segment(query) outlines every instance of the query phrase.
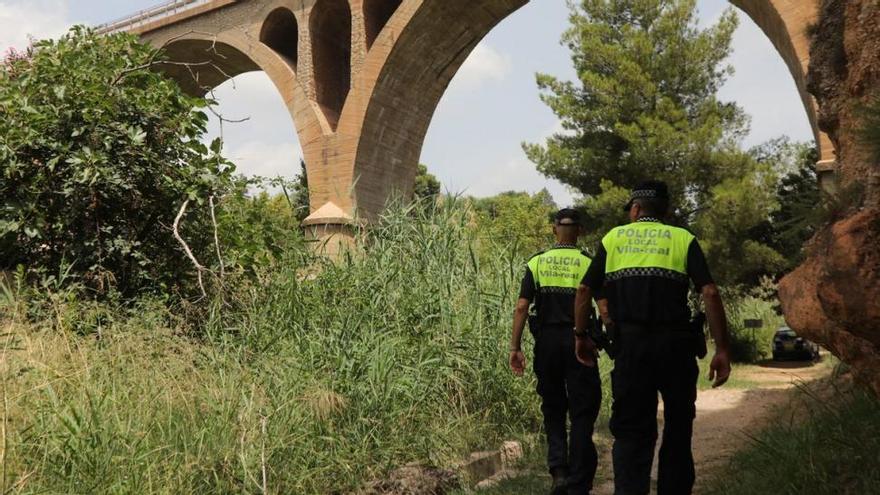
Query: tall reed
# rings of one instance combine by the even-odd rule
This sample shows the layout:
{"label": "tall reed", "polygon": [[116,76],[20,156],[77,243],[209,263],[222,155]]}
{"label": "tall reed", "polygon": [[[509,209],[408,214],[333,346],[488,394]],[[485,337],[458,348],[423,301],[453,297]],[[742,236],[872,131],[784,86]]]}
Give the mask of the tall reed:
{"label": "tall reed", "polygon": [[[205,315],[200,334],[184,333],[155,307],[145,307],[107,320],[98,338],[78,332],[41,329],[6,315],[7,347],[2,354],[5,409],[2,493],[345,493],[408,461],[448,466],[468,452],[498,445],[502,439],[541,431],[533,379],[515,379],[507,369],[507,343],[511,310],[523,264],[505,245],[491,245],[475,231],[469,209],[452,199],[436,206],[394,207],[360,237],[354,251],[336,263],[320,262],[304,251],[288,251],[279,263],[221,293]],[[63,317],[76,321],[80,312],[68,313]]]}

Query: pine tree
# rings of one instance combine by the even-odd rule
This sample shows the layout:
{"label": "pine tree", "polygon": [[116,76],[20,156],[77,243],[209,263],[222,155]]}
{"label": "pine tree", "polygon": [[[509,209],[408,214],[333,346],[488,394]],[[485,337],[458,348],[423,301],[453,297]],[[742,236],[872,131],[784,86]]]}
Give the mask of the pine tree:
{"label": "pine tree", "polygon": [[620,195],[620,190],[649,177],[669,182],[681,220],[686,221],[710,194],[713,186],[738,174],[747,157],[736,151],[736,144],[747,130],[747,119],[738,105],[718,101],[717,92],[732,70],[725,62],[731,51],[731,38],[739,22],[733,10],[727,10],[713,26],[701,30],[697,25],[696,0],[584,0],[572,6],[571,25],[562,40],[569,47],[579,79],[571,83],[543,73],[536,76],[543,100],[561,120],[564,130],[549,138],[544,144],[524,144],[525,151],[541,172],[571,186],[599,203],[601,194]]}

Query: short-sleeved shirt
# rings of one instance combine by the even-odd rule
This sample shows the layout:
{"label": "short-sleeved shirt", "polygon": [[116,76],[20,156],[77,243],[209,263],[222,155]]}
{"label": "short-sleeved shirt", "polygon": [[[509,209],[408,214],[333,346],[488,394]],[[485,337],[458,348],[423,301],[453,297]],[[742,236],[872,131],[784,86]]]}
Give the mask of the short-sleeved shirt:
{"label": "short-sleeved shirt", "polygon": [[542,325],[574,327],[574,304],[577,287],[591,264],[591,259],[576,246],[558,245],[552,249],[534,256],[529,262],[521,284],[520,297],[535,303],[535,309]]}
{"label": "short-sleeved shirt", "polygon": [[601,291],[603,297],[608,298],[610,317],[616,322],[651,325],[663,325],[676,326],[685,324],[692,318],[687,301],[691,281],[698,291],[704,286],[714,282],[703,252],[697,240],[693,237],[686,249],[685,273],[681,277],[671,276],[665,270],[646,268],[630,270],[623,276],[607,277],[608,252],[604,245],[600,246],[592,263],[582,282],[594,292]]}

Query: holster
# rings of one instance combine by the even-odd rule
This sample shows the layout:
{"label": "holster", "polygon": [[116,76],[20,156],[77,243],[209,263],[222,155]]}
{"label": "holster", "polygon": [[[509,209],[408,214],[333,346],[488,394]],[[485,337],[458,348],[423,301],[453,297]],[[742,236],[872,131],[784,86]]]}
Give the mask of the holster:
{"label": "holster", "polygon": [[695,353],[698,359],[702,359],[706,357],[708,353],[706,334],[704,329],[706,321],[706,314],[700,311],[690,323],[691,329],[694,335],[695,349]]}
{"label": "holster", "polygon": [[614,328],[613,326],[608,332],[606,330],[601,319],[596,315],[594,310],[590,327],[590,336],[599,350],[604,350],[613,361],[616,355]]}

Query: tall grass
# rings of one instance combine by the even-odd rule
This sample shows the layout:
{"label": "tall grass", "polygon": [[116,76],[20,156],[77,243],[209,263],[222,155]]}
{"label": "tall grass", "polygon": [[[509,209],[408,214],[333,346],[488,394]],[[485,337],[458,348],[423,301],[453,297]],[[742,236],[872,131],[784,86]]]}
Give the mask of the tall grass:
{"label": "tall grass", "polygon": [[21,318],[20,299],[7,304],[2,356],[4,415],[1,493],[345,493],[392,468],[412,461],[448,466],[468,451],[497,446],[502,439],[539,431],[539,409],[532,379],[514,379],[506,365],[510,313],[523,263],[502,246],[493,246],[494,257],[477,256],[480,247],[467,210],[450,200],[430,211],[422,207],[393,209],[357,242],[356,251],[337,263],[320,265],[306,252],[290,251],[279,264],[219,295],[204,317],[200,338],[183,331],[159,303],[128,310],[110,308],[99,332],[76,331],[78,319],[89,313],[62,299],[51,304],[60,319],[75,323],[60,327],[47,318],[41,327]]}

